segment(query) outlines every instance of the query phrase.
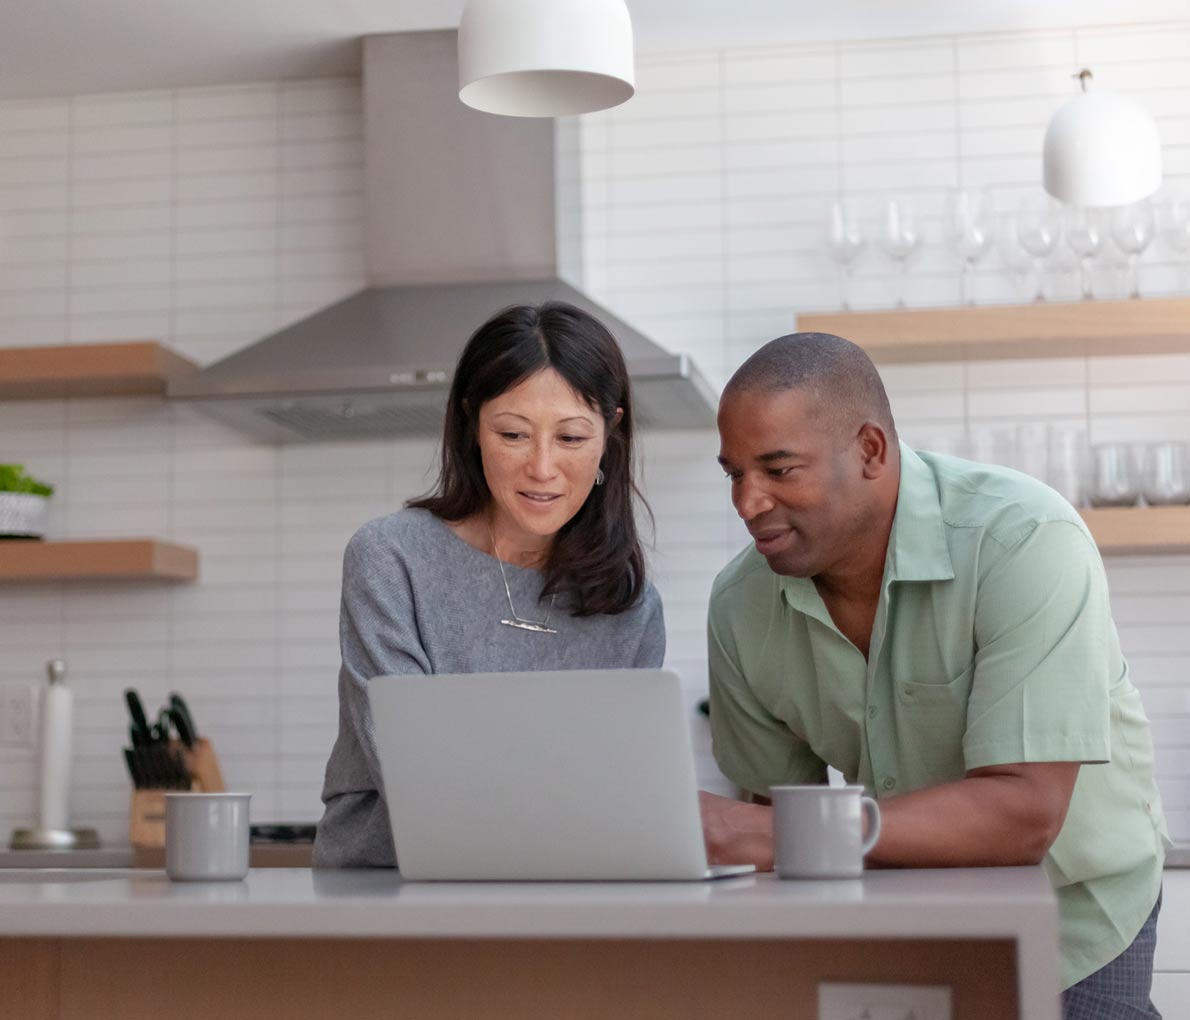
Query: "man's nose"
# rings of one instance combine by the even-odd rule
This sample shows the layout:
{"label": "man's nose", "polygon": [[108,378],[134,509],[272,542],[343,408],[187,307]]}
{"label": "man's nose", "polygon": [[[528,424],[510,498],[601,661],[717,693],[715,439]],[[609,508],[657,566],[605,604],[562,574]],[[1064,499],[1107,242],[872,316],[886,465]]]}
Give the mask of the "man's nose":
{"label": "man's nose", "polygon": [[733,503],[738,515],[746,522],[772,509],[774,504],[762,485],[745,477],[737,481],[733,495]]}

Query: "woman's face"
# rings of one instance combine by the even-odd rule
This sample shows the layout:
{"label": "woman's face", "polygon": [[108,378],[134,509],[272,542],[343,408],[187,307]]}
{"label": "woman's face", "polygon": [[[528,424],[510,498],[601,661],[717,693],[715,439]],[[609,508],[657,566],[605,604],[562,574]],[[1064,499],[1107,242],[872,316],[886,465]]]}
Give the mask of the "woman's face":
{"label": "woman's face", "polygon": [[480,406],[478,436],[484,474],[493,498],[493,524],[498,532],[531,540],[552,537],[578,512],[592,489],[604,450],[605,428],[602,417],[553,368],[545,368]]}

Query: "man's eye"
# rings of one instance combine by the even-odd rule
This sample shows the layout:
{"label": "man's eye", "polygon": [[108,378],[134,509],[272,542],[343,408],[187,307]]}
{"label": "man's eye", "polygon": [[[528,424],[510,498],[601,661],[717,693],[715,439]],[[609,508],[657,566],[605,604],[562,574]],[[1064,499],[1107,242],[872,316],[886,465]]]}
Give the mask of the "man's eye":
{"label": "man's eye", "polygon": [[781,478],[785,477],[793,471],[793,467],[786,466],[788,467],[783,467],[770,469],[768,473],[772,477]]}

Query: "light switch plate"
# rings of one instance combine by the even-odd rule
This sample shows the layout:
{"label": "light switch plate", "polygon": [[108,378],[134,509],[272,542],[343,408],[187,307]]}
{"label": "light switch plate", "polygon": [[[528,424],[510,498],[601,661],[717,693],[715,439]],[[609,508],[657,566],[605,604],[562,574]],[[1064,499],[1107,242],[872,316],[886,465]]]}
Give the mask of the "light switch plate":
{"label": "light switch plate", "polygon": [[946,986],[820,983],[818,987],[818,1020],[952,1020],[951,1001],[951,989]]}
{"label": "light switch plate", "polygon": [[26,748],[33,746],[37,704],[34,695],[35,689],[27,685],[1,685],[0,690],[0,746],[15,748]]}

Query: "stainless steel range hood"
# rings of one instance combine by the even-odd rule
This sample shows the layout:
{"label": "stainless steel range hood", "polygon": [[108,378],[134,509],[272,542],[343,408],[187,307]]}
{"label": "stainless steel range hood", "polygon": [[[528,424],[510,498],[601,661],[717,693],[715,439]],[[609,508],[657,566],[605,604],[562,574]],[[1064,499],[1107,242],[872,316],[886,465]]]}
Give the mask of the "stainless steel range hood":
{"label": "stainless steel range hood", "polygon": [[608,326],[621,344],[632,378],[640,423],[657,427],[713,427],[715,394],[688,358],[665,351],[562,278],[579,279],[578,231],[557,225],[577,208],[576,201],[558,201],[558,189],[573,183],[565,173],[558,178],[555,153],[557,126],[553,120],[497,117],[476,112],[458,101],[455,32],[427,32],[368,37],[364,42],[368,287],[170,386],[169,397],[185,401],[260,438],[276,442],[439,433],[445,397],[455,362],[469,335],[490,315],[509,304],[564,300],[592,312]]}

